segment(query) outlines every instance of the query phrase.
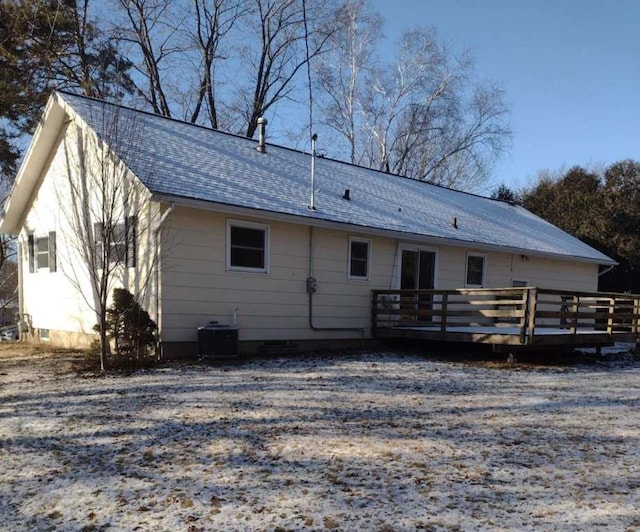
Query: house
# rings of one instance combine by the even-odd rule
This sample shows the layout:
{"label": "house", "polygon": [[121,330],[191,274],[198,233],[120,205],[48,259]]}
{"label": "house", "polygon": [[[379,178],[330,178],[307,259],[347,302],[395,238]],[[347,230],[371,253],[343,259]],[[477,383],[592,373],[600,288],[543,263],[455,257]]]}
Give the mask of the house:
{"label": "house", "polygon": [[[122,207],[113,243],[115,263],[116,282],[133,290],[158,323],[162,352],[167,356],[193,352],[199,327],[211,321],[237,325],[241,349],[251,351],[270,341],[293,341],[302,347],[318,341],[345,343],[371,338],[372,289],[389,289],[535,286],[578,291],[597,291],[599,269],[615,264],[613,260],[515,204],[495,200],[365,168],[264,142],[264,135],[257,141],[63,92],[53,93],[15,181],[0,227],[0,232],[19,235],[20,312],[35,337],[65,345],[86,344],[94,335],[95,314],[90,303],[95,291],[83,269],[96,242],[79,242],[73,223],[101,232],[100,212],[85,209],[117,175],[125,180],[115,192]],[[132,239],[130,228],[137,225],[141,230]],[[104,171],[104,156],[114,166]],[[99,178],[87,183],[88,173]]]}

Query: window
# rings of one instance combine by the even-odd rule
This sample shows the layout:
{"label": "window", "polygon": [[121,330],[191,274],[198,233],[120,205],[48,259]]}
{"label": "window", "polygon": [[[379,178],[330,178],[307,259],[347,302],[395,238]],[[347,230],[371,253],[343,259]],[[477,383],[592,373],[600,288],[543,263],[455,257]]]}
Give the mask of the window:
{"label": "window", "polygon": [[350,237],[349,242],[349,279],[360,279],[365,280],[369,278],[370,240]]}
{"label": "window", "polygon": [[57,268],[56,251],[56,233],[53,231],[44,236],[28,235],[28,252],[29,272],[32,273],[47,269],[50,273],[56,272]]}
{"label": "window", "polygon": [[485,255],[468,253],[467,255],[466,278],[466,287],[480,287],[484,286]]}
{"label": "window", "polygon": [[268,273],[269,269],[269,225],[250,222],[227,220],[227,269],[231,270]]}
{"label": "window", "polygon": [[[124,264],[128,267],[134,267],[136,263],[136,234],[137,220],[135,216],[125,217],[123,222],[112,225],[110,233],[103,223],[99,222],[94,224],[94,236],[97,262],[101,265],[104,260],[110,263]],[[103,254],[105,244],[109,247],[107,252]]]}
{"label": "window", "polygon": [[45,237],[40,237],[36,238],[36,267],[38,271],[45,268],[49,268],[49,236]]}
{"label": "window", "polygon": [[512,279],[512,287],[525,287],[529,286],[528,283],[528,281],[524,280]]}

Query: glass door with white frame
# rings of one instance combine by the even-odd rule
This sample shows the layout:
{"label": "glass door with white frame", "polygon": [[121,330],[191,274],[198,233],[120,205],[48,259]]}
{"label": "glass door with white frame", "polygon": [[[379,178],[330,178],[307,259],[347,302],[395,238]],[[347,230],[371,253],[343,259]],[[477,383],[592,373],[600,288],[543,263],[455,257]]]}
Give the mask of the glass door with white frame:
{"label": "glass door with white frame", "polygon": [[[429,289],[433,289],[435,285],[435,275],[436,253],[432,251],[417,249],[410,249],[406,248],[401,250],[401,259],[400,288],[404,290]],[[433,321],[432,317],[429,313],[433,307],[433,296],[429,294],[415,294],[402,297],[401,306],[409,310],[413,310],[417,312],[409,312],[407,317],[416,321]]]}

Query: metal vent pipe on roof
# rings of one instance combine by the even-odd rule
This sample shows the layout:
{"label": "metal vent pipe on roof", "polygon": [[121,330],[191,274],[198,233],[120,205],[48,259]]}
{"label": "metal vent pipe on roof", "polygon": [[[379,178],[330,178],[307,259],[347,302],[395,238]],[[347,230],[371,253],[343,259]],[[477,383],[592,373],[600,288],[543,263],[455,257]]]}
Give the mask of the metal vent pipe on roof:
{"label": "metal vent pipe on roof", "polygon": [[315,168],[316,150],[317,134],[313,134],[311,140],[311,148],[312,146],[311,155],[311,183],[310,200],[309,209],[315,210]]}
{"label": "metal vent pipe on roof", "polygon": [[258,142],[257,151],[261,153],[266,153],[266,147],[265,143],[266,135],[266,126],[268,123],[267,119],[263,117],[259,117],[257,121],[258,126],[259,136]]}

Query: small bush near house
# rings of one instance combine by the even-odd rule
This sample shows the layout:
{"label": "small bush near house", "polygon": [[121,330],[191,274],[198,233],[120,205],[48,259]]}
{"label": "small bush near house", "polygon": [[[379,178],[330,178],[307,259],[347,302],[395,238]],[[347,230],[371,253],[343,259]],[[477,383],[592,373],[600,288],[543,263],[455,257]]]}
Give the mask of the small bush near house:
{"label": "small bush near house", "polygon": [[115,369],[129,369],[153,366],[156,361],[155,350],[157,325],[150,317],[147,311],[142,308],[134,296],[128,290],[116,288],[113,293],[113,301],[111,306],[107,311],[107,335],[113,346],[113,352],[110,358],[110,366]]}

